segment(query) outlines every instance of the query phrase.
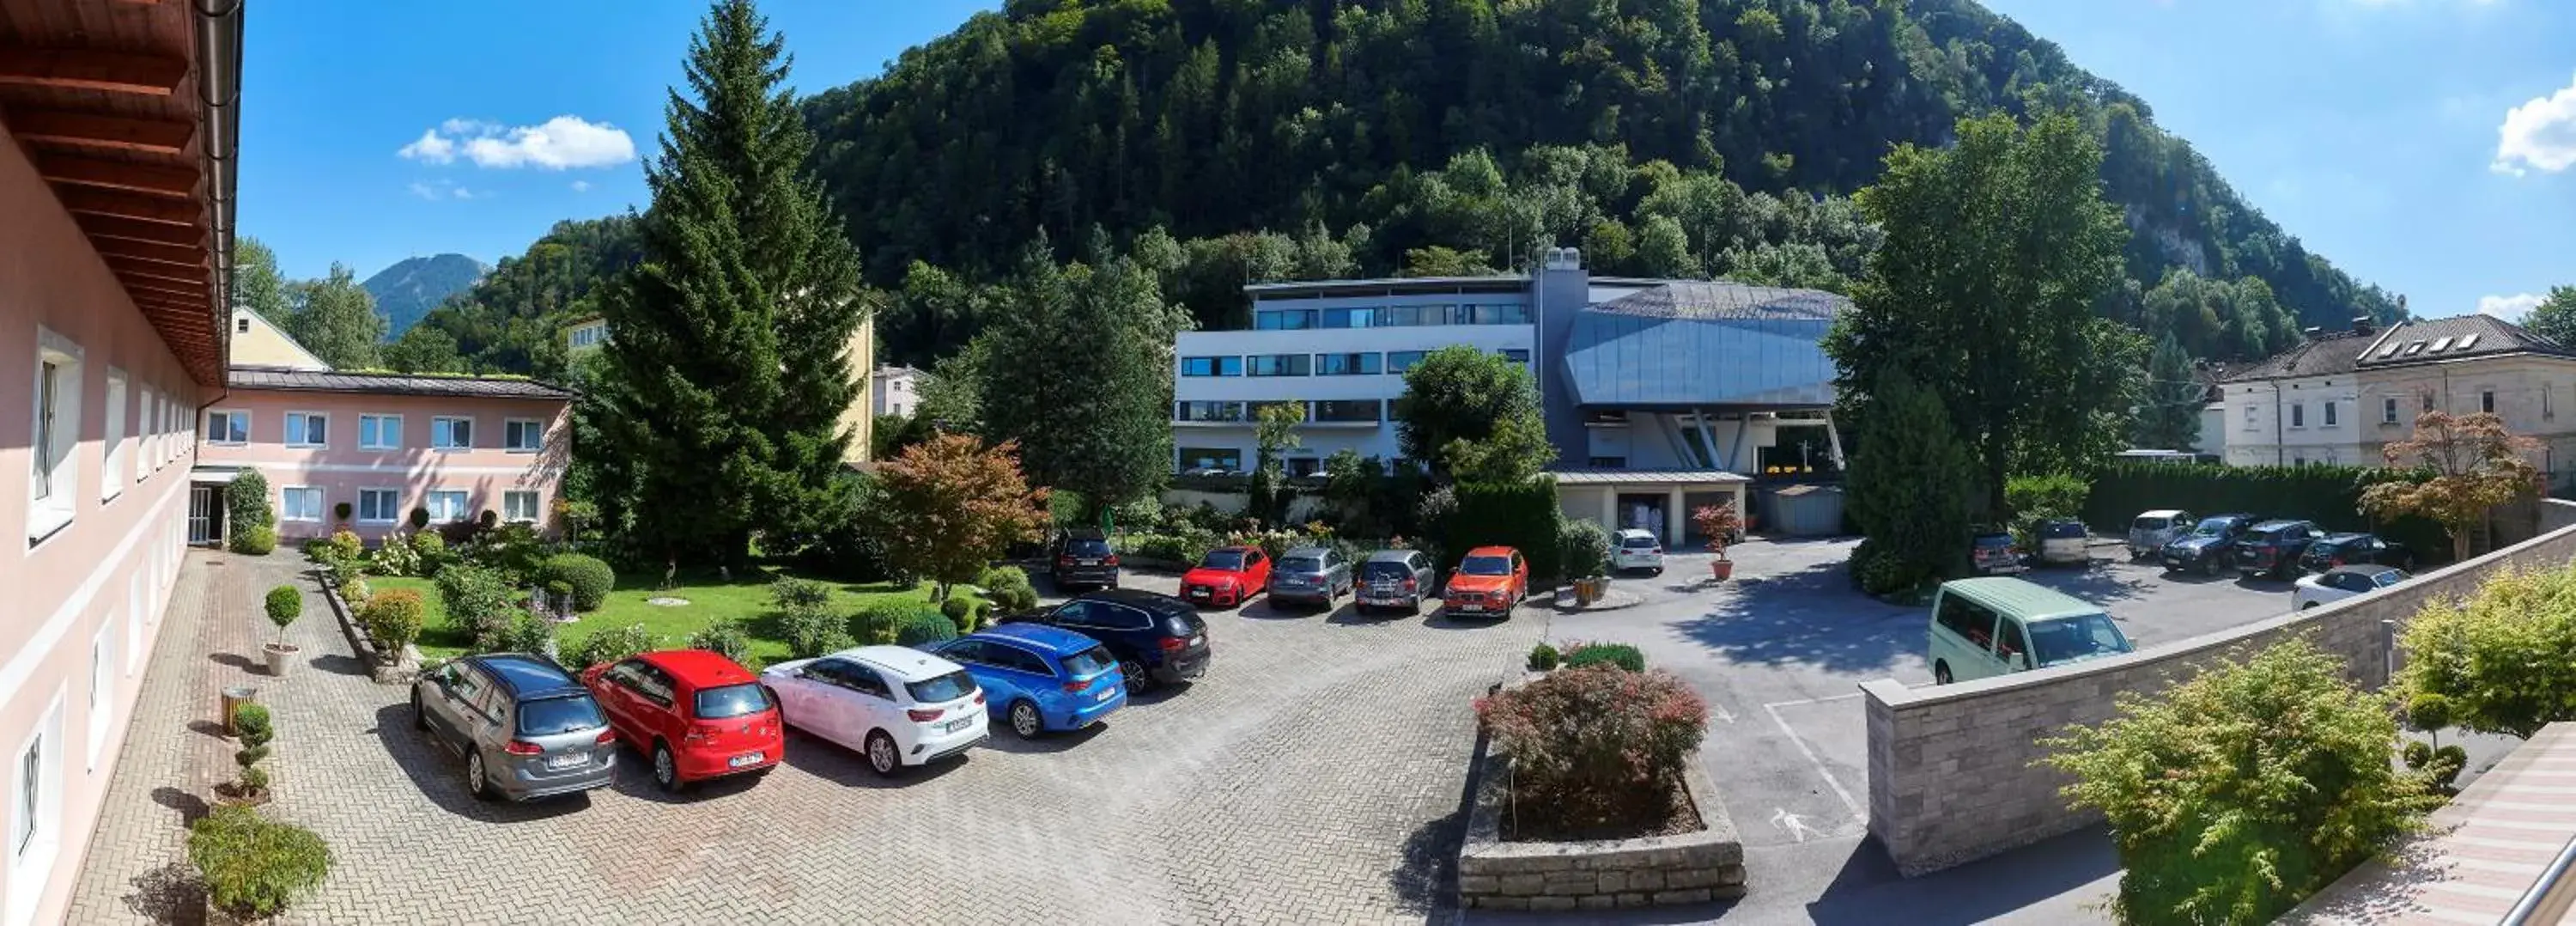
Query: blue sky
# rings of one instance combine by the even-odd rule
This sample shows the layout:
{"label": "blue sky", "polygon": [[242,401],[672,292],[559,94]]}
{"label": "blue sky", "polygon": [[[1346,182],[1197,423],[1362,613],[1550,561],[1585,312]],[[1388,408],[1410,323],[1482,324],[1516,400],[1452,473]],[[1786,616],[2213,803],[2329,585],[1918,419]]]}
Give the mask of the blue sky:
{"label": "blue sky", "polygon": [[[2148,100],[2160,124],[2190,140],[2249,201],[2346,271],[2408,296],[2417,315],[2451,315],[2489,305],[2505,313],[2554,284],[2576,284],[2576,2],[2557,0],[1985,0],[2067,50],[2073,61]],[[272,244],[289,276],[316,276],[338,260],[364,276],[407,256],[455,250],[489,262],[519,252],[556,220],[620,212],[644,197],[639,161],[656,149],[664,97],[702,7],[690,2],[446,2],[430,13],[408,4],[281,0],[255,6],[249,25],[242,230]],[[983,4],[966,0],[773,0],[764,7],[797,58],[792,81],[806,93],[875,74],[903,49],[946,32]]]}

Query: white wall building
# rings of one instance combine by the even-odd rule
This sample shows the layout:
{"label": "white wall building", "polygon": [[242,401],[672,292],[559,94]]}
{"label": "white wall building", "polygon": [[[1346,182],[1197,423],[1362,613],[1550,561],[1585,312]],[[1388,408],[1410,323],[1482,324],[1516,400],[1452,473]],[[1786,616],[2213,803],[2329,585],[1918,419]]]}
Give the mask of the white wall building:
{"label": "white wall building", "polygon": [[880,367],[871,372],[870,393],[876,415],[898,415],[908,418],[914,415],[919,403],[919,387],[928,374],[908,366]]}
{"label": "white wall building", "polygon": [[2316,335],[2305,343],[2232,374],[2220,381],[2224,462],[2231,466],[2328,464],[2373,465],[2381,461],[2365,453],[2363,425],[2365,393],[2356,375],[2357,361],[2380,334],[2365,323],[2355,329]]}

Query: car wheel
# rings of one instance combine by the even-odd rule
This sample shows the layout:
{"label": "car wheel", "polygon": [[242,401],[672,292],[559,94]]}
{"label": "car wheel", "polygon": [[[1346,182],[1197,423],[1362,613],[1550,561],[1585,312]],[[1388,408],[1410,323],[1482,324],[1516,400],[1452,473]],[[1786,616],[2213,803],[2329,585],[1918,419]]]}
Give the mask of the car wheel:
{"label": "car wheel", "polygon": [[1119,666],[1128,695],[1132,697],[1144,694],[1152,689],[1152,679],[1140,662],[1130,659],[1120,661]]}
{"label": "car wheel", "polygon": [[872,731],[865,742],[864,754],[871,769],[881,777],[894,777],[901,769],[901,761],[895,744],[890,736],[882,731]]}
{"label": "car wheel", "polygon": [[429,729],[429,726],[419,692],[415,689],[411,696],[411,711],[413,727],[417,730],[425,731]]}
{"label": "car wheel", "polygon": [[1039,711],[1030,702],[1023,700],[1014,703],[1009,712],[1008,718],[1013,732],[1022,740],[1035,740],[1045,731]]}
{"label": "car wheel", "polygon": [[652,757],[652,776],[657,786],[666,793],[676,793],[681,789],[682,783],[676,770],[676,761],[667,744],[657,741],[654,745]]}
{"label": "car wheel", "polygon": [[1952,672],[1945,662],[1937,662],[1935,668],[1935,679],[1937,685],[1947,685],[1952,683],[1953,679]]}
{"label": "car wheel", "polygon": [[469,753],[466,770],[466,783],[469,793],[478,800],[490,800],[493,796],[493,791],[488,779],[486,765],[478,749]]}

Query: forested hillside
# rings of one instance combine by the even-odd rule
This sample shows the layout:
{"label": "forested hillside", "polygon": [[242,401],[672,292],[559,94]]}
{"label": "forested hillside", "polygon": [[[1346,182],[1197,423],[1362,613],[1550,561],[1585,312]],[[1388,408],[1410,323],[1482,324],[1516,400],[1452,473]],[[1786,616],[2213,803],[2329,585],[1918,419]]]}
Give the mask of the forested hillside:
{"label": "forested hillside", "polygon": [[398,338],[430,311],[453,295],[466,289],[491,269],[467,255],[447,253],[405,259],[367,278],[362,285],[373,299],[376,311],[386,319],[388,338]]}
{"label": "forested hillside", "polygon": [[[1125,244],[1159,226],[1185,254],[1206,254],[1175,273],[1240,280],[1299,274],[1294,260],[1272,259],[1297,239],[1336,242],[1363,273],[1515,266],[1536,246],[1583,245],[1596,272],[1727,276],[1826,286],[1844,284],[1875,241],[1841,198],[1869,184],[1895,143],[1942,144],[1961,115],[2066,108],[2080,115],[2105,145],[2104,183],[2132,226],[2127,294],[2103,310],[2209,357],[2256,357],[2294,342],[2298,328],[2401,313],[2389,294],[2354,281],[2251,208],[2187,144],[2155,127],[2147,104],[2072,65],[2058,48],[1968,0],[1677,0],[1653,4],[1568,0],[1014,0],[901,57],[886,74],[810,98],[807,116],[823,139],[816,158],[877,286],[897,288],[929,266],[948,281],[990,279],[1041,233],[1067,251],[1097,226]],[[975,326],[901,298],[882,321],[892,360],[952,351]],[[1178,294],[1205,323],[1222,323],[1236,296],[1219,291]]]}
{"label": "forested hillside", "polygon": [[596,313],[594,290],[618,272],[634,264],[640,251],[631,219],[621,215],[599,219],[559,221],[521,256],[505,258],[472,287],[433,310],[405,338],[425,358],[443,358],[449,350],[456,360],[444,363],[426,359],[416,365],[427,370],[451,366],[458,371],[560,374],[562,361],[561,326],[566,320]]}

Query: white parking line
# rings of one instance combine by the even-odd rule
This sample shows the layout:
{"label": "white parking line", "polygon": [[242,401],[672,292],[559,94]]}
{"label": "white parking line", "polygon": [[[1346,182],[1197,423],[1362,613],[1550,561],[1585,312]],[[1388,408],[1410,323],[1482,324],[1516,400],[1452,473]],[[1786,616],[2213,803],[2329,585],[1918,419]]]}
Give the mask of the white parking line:
{"label": "white parking line", "polygon": [[1857,820],[1866,822],[1867,814],[1853,796],[1834,776],[1813,750],[1794,731],[1779,712],[1778,708],[1832,702],[1858,698],[1862,694],[1856,692],[1832,697],[1765,703],[1764,709],[1797,749],[1815,768],[1823,779]]}

